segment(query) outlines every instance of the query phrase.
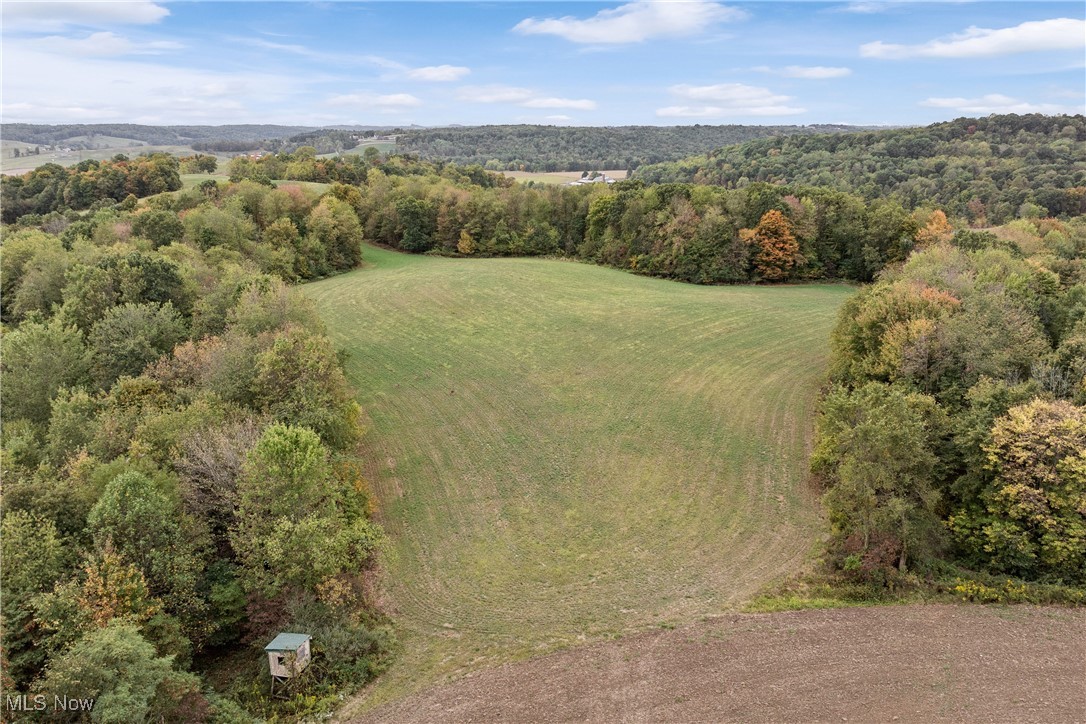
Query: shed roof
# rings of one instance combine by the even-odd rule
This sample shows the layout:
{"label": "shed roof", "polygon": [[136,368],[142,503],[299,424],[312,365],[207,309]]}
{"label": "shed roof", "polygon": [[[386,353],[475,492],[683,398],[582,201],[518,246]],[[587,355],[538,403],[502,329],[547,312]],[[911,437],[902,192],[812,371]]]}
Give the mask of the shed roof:
{"label": "shed roof", "polygon": [[299,633],[279,633],[269,644],[264,647],[264,651],[295,651],[301,647],[311,636],[307,634]]}

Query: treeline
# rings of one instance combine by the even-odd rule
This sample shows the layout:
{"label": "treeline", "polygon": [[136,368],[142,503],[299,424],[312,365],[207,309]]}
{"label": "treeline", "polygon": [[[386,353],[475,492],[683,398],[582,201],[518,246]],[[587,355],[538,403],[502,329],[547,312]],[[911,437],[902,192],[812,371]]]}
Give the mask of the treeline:
{"label": "treeline", "polygon": [[[276,189],[248,182],[220,187],[212,180],[195,189],[79,212],[26,215],[4,230],[0,275],[4,294],[0,400],[4,413],[0,454],[3,478],[0,590],[5,695],[40,694],[95,699],[95,721],[234,721],[304,715],[333,706],[341,689],[359,685],[381,668],[391,642],[387,626],[367,598],[363,579],[383,534],[370,519],[371,503],[356,450],[361,431],[357,405],[319,318],[308,302],[284,283],[353,268],[360,262],[361,224],[347,201],[358,190],[340,186],[319,197],[296,186]],[[313,634],[314,663],[279,699],[268,699],[265,645],[280,630]],[[210,668],[223,691],[212,691],[198,672]]]}
{"label": "treeline", "polygon": [[315,148],[318,154],[334,153],[355,148],[361,140],[362,133],[332,129],[322,129],[299,134],[279,141],[270,149],[282,153],[291,153],[302,147],[310,147]]}
{"label": "treeline", "polygon": [[85,160],[69,169],[50,162],[22,176],[0,176],[0,220],[6,224],[15,223],[19,218],[29,214],[43,215],[66,209],[84,210],[96,205],[110,206],[131,196],[135,199],[182,188],[179,160],[169,154],[157,153],[130,159],[120,153],[110,161]]}
{"label": "treeline", "polygon": [[413,129],[399,133],[397,139],[398,149],[429,159],[450,161],[459,164],[477,164],[494,171],[510,170],[529,171],[569,171],[619,169],[633,169],[645,164],[676,160],[712,149],[768,136],[784,136],[857,131],[859,127],[828,125],[802,126],[752,126],[734,125],[575,127],[531,125],[499,125],[491,126]]}
{"label": "treeline", "polygon": [[1080,588],[1066,600],[1085,601],[1086,571],[1086,222],[1081,218],[1066,223],[1054,219],[1018,220],[996,233],[964,231],[912,254],[906,262],[891,267],[845,303],[832,339],[832,387],[822,399],[813,467],[826,485],[825,503],[834,527],[833,560],[846,576],[892,584],[946,572],[941,560],[1001,579],[962,579],[957,592],[978,600],[1031,600],[1026,589],[1006,578]]}
{"label": "treeline", "polygon": [[382,156],[376,147],[367,148],[363,154],[350,154],[333,158],[317,158],[317,148],[310,146],[300,146],[293,151],[262,155],[258,157],[236,157],[230,161],[230,177],[231,181],[250,180],[267,185],[274,179],[328,183],[337,182],[365,186],[370,169],[377,169],[387,176],[432,176],[457,184],[472,184],[484,187],[511,186],[515,181],[476,166],[458,166],[442,162],[427,162],[410,155]]}
{"label": "treeline", "polygon": [[627,269],[643,274],[707,284],[825,278],[869,280],[888,263],[904,260],[917,242],[946,233],[950,227],[944,215],[927,211],[909,213],[894,201],[866,204],[856,196],[825,189],[754,184],[740,190],[675,183],[648,187],[639,182],[621,182],[611,187],[546,187],[466,185],[433,173],[397,176],[371,169],[355,205],[367,238],[405,251],[471,255],[565,255]]}
{"label": "treeline", "polygon": [[707,155],[637,169],[636,177],[648,183],[689,182],[737,188],[756,182],[815,185],[858,194],[866,200],[893,199],[909,209],[934,205],[977,226],[1004,224],[1024,214],[1061,216],[1086,213],[1086,116],[1003,115],[984,118],[963,118],[926,127],[856,133],[778,136],[713,151]]}
{"label": "treeline", "polygon": [[192,142],[191,146],[195,151],[217,153],[241,153],[259,150],[276,153],[292,153],[303,147],[313,147],[318,154],[335,153],[356,148],[363,133],[332,129],[321,129],[299,134],[286,138],[268,138],[233,140],[204,140]]}

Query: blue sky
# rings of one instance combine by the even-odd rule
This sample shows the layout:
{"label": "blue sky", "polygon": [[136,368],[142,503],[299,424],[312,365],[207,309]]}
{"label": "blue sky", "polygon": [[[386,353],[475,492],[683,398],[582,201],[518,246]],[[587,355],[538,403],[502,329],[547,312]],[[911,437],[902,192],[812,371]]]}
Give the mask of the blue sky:
{"label": "blue sky", "polygon": [[4,122],[196,124],[255,123],[400,125],[548,123],[563,125],[702,124],[921,124],[959,117],[1011,112],[1086,113],[1086,5],[1082,2],[709,2],[407,2],[2,2],[3,13],[2,117]]}

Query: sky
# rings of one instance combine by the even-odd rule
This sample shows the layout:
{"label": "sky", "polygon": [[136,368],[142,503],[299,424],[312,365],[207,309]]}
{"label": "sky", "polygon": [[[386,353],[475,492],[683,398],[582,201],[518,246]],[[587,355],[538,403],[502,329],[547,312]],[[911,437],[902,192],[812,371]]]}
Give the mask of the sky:
{"label": "sky", "polygon": [[714,2],[710,0],[607,2],[152,2],[11,2],[3,0],[0,114],[3,122],[64,123],[367,125],[418,125],[538,123],[560,125],[807,124],[913,125],[995,113],[1086,113],[1086,2]]}

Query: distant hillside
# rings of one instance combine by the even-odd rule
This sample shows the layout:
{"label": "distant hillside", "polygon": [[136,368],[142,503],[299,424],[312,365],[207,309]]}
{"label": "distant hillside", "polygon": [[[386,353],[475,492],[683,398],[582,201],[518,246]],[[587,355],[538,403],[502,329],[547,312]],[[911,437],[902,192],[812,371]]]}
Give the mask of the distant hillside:
{"label": "distant hillside", "polygon": [[154,126],[131,124],[78,124],[44,125],[20,123],[8,123],[0,126],[0,132],[5,140],[20,141],[33,144],[55,145],[76,137],[101,136],[138,140],[151,145],[188,145],[195,141],[258,141],[264,139],[284,138],[317,129],[307,126],[252,125],[196,126]]}
{"label": "distant hillside", "polygon": [[863,127],[836,125],[786,126],[703,125],[662,127],[658,126],[570,127],[530,125],[496,125],[490,126],[436,128],[406,131],[397,136],[400,151],[418,154],[424,158],[446,160],[461,164],[481,164],[492,170],[535,171],[567,171],[635,168],[644,164],[676,160],[719,147],[771,136],[788,136],[861,131]]}
{"label": "distant hillside", "polygon": [[689,182],[738,187],[758,181],[829,187],[862,195],[869,200],[892,195],[909,209],[932,204],[974,222],[999,224],[1017,216],[1025,204],[1037,204],[1049,215],[1086,213],[1086,118],[1082,116],[1047,116],[1034,114],[962,118],[925,127],[842,134],[797,134],[760,139],[678,161],[637,168],[635,176],[648,183]]}

